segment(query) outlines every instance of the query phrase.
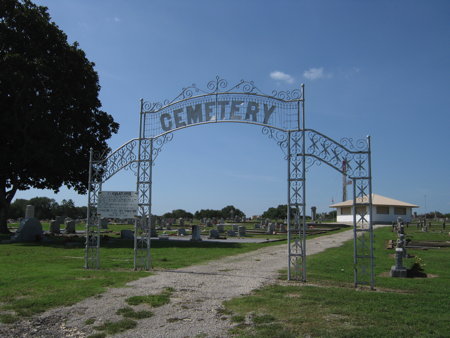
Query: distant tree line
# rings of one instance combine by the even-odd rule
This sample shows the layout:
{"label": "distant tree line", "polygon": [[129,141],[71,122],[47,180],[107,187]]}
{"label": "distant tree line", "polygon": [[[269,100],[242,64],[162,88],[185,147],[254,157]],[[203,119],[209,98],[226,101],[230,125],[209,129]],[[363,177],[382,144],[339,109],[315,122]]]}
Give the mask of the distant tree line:
{"label": "distant tree line", "polygon": [[23,199],[17,199],[10,205],[9,216],[12,219],[17,219],[25,216],[25,209],[27,205],[33,205],[35,208],[35,217],[40,220],[49,219],[54,219],[59,216],[69,217],[75,219],[86,217],[87,208],[85,206],[81,207],[76,207],[71,199],[67,200],[63,199],[60,205],[53,199],[45,197],[36,197],[29,200]]}
{"label": "distant tree line", "polygon": [[418,214],[417,217],[422,218],[432,219],[439,218],[450,218],[450,213],[448,213],[444,214],[438,211],[432,211],[434,212],[429,212],[425,214]]}
{"label": "distant tree line", "polygon": [[231,205],[229,205],[220,210],[206,209],[202,209],[197,211],[193,214],[182,209],[178,209],[171,211],[173,212],[168,212],[162,215],[163,218],[170,218],[179,219],[177,218],[192,219],[194,218],[199,219],[206,218],[229,219],[233,218],[237,216],[242,218],[246,216],[242,211]]}
{"label": "distant tree line", "polygon": [[[265,219],[283,219],[283,220],[287,218],[287,205],[279,205],[276,207],[271,207],[262,214],[262,218]],[[336,211],[334,210],[327,213],[327,212],[318,213],[316,217],[322,220],[335,220],[336,218]],[[291,212],[291,218],[295,216],[294,215],[292,211]],[[312,217],[308,216],[305,218],[309,219]]]}

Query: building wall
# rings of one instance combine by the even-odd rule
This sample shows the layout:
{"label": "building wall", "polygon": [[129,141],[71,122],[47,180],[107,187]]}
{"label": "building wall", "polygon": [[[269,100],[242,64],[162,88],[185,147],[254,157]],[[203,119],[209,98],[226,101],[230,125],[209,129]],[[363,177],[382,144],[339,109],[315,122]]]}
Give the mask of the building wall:
{"label": "building wall", "polygon": [[[411,222],[412,218],[412,208],[406,207],[406,215],[399,215],[395,213],[395,206],[389,206],[389,214],[377,214],[377,206],[373,206],[373,224],[388,224],[394,222],[396,222],[398,217],[401,217],[404,222]],[[337,222],[344,223],[353,223],[353,214],[347,215],[342,215],[342,208],[338,206],[337,211]],[[368,221],[370,220],[370,215],[365,216]]]}

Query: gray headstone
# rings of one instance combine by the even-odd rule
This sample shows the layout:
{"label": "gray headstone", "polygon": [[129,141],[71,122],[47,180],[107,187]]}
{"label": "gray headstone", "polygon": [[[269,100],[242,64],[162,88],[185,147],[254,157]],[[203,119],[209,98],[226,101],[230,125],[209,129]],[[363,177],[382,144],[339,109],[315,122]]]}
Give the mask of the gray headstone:
{"label": "gray headstone", "polygon": [[280,227],[280,232],[287,232],[287,229],[286,224],[281,224]]}
{"label": "gray headstone", "polygon": [[121,230],[121,239],[125,239],[134,240],[134,232],[131,230]]}
{"label": "gray headstone", "polygon": [[403,265],[403,258],[404,254],[402,248],[396,248],[396,252],[395,256],[396,260],[396,264],[395,265],[391,267],[390,274],[391,277],[403,277],[401,278],[407,277],[407,270]]}
{"label": "gray headstone", "polygon": [[178,236],[186,236],[186,230],[184,228],[180,228],[179,230],[178,228]]}
{"label": "gray headstone", "polygon": [[212,229],[209,232],[209,238],[212,239],[217,239],[219,238],[219,234],[218,230]]}
{"label": "gray headstone", "polygon": [[108,219],[104,218],[101,218],[100,221],[100,228],[103,229],[108,229],[108,225],[109,223]]}
{"label": "gray headstone", "polygon": [[246,236],[246,227],[244,226],[239,226],[238,228],[238,232],[240,237]]}
{"label": "gray headstone", "polygon": [[150,228],[150,236],[153,237],[158,237],[158,232],[157,234],[156,228],[154,224],[152,224]]}
{"label": "gray headstone", "polygon": [[269,223],[267,227],[266,234],[268,234],[273,235],[275,232],[275,224],[273,223]]}
{"label": "gray headstone", "polygon": [[227,236],[234,237],[236,236],[236,232],[232,230],[228,230],[227,232]]}
{"label": "gray headstone", "polygon": [[314,206],[312,206],[311,209],[311,215],[312,221],[316,221],[316,214],[317,208]]}
{"label": "gray headstone", "polygon": [[224,224],[217,224],[217,230],[219,233],[223,233],[225,231],[224,228]]}
{"label": "gray headstone", "polygon": [[35,213],[35,207],[32,205],[27,205],[25,211],[25,218],[33,218]]}
{"label": "gray headstone", "polygon": [[261,224],[260,223],[256,223],[254,228],[256,229],[260,229],[261,228]]}
{"label": "gray headstone", "polygon": [[55,234],[60,234],[60,222],[59,224],[56,220],[52,220],[51,222],[50,220],[50,233]]}
{"label": "gray headstone", "polygon": [[76,233],[75,228],[75,221],[71,220],[66,220],[65,223],[65,233],[68,234],[72,234]]}
{"label": "gray headstone", "polygon": [[27,242],[38,241],[42,239],[43,233],[42,226],[40,222],[36,218],[32,217],[33,218],[27,218],[22,220],[16,233],[12,236],[11,240],[17,242]]}
{"label": "gray headstone", "polygon": [[193,225],[192,228],[192,234],[191,241],[202,241],[201,236],[201,231],[200,226],[196,225]]}
{"label": "gray headstone", "polygon": [[232,224],[232,230],[234,231],[238,231],[238,227],[240,227],[236,224]]}

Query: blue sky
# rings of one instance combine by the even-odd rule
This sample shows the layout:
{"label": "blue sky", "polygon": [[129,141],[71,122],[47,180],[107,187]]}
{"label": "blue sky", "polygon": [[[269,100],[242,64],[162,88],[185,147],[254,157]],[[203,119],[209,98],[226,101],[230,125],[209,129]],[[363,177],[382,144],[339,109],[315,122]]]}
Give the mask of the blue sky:
{"label": "blue sky", "polygon": [[[367,134],[372,136],[373,191],[378,194],[420,205],[419,212],[432,211],[450,212],[449,146],[450,126],[450,1],[386,1],[286,1],[229,0],[225,1],[181,1],[42,0],[37,3],[48,7],[51,17],[68,36],[69,42],[77,41],[95,65],[100,78],[102,107],[122,126],[109,142],[113,150],[138,135],[139,100],[158,101],[175,98],[182,88],[194,83],[201,88],[218,75],[232,84],[242,79],[251,80],[263,91],[294,89],[306,83],[306,125],[339,141],[342,137],[364,138]],[[286,162],[276,143],[264,136],[258,126],[225,123],[188,128],[174,133],[174,139],[164,147],[154,167],[153,210],[156,215],[178,208],[193,212],[205,208],[219,209],[231,204],[243,210],[248,216],[260,214],[269,207],[287,203]],[[341,199],[341,176],[323,165],[309,169],[307,180],[307,206],[317,206],[319,211],[329,211],[328,205]],[[32,190],[17,193],[16,198],[51,197],[59,201],[70,198],[78,205],[86,205],[87,197],[65,189],[55,196],[51,191]],[[136,185],[134,175],[124,171],[103,186],[103,190],[134,190]]]}

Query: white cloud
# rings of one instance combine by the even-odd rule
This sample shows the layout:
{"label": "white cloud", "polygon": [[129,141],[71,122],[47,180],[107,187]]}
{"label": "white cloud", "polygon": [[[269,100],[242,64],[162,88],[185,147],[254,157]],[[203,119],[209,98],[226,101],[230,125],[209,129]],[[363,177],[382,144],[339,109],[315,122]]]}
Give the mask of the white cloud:
{"label": "white cloud", "polygon": [[324,78],[330,78],[331,76],[331,74],[326,73],[325,74],[323,66],[319,68],[311,68],[307,70],[303,73],[303,75],[306,79],[313,80]]}
{"label": "white cloud", "polygon": [[274,71],[270,73],[270,77],[275,80],[282,81],[291,84],[294,82],[294,78],[290,75],[280,71]]}

